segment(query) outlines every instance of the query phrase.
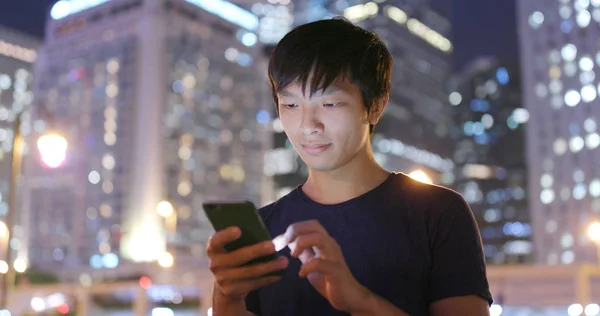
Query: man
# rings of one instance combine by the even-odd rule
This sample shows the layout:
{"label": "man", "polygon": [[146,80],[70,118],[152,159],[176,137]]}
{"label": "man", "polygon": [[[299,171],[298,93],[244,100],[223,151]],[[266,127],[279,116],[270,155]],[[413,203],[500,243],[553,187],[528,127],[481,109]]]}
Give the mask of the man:
{"label": "man", "polygon": [[[273,96],[284,131],[310,171],[306,183],[278,201],[261,209],[261,214],[272,236],[282,235],[290,247],[283,250],[281,258],[268,263],[246,266],[242,264],[275,251],[273,243],[267,242],[227,253],[222,246],[240,237],[240,230],[234,227],[215,233],[207,246],[211,269],[214,274],[213,313],[217,316],[259,315],[264,316],[310,315],[321,316],[337,315],[370,316],[403,315],[474,316],[487,315],[491,301],[479,233],[470,209],[460,194],[441,187],[419,183],[402,174],[386,172],[374,159],[370,142],[370,135],[383,112],[390,95],[392,59],[383,42],[374,34],[343,20],[335,19],[304,24],[288,33],[275,48],[269,64],[269,75]],[[271,272],[284,269],[283,277],[265,276]]]}

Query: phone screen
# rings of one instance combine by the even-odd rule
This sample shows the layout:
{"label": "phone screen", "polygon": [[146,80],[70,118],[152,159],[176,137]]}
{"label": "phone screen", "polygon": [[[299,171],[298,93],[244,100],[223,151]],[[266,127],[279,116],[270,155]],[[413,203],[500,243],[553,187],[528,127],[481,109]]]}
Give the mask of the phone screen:
{"label": "phone screen", "polygon": [[[248,201],[233,201],[229,202],[217,201],[215,202],[207,202],[203,203],[204,210],[215,231],[219,231],[232,226],[236,226],[240,228],[242,233],[240,238],[226,245],[225,250],[232,251],[258,243],[271,240],[271,236],[257,210],[253,203]],[[249,264],[264,262],[278,258],[279,254],[274,252],[274,254],[256,259],[248,263]]]}

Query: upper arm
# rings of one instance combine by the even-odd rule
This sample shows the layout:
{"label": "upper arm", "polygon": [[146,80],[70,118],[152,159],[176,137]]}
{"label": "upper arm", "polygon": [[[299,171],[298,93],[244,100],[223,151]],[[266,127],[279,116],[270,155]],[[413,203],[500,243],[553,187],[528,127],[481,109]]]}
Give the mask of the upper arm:
{"label": "upper arm", "polygon": [[445,210],[441,210],[432,220],[430,230],[431,267],[429,283],[428,300],[432,309],[436,306],[440,308],[455,308],[456,304],[461,305],[473,302],[474,306],[484,306],[487,314],[487,308],[492,301],[486,274],[485,259],[479,230],[471,210],[463,198],[457,194],[450,197],[453,201]]}
{"label": "upper arm", "polygon": [[430,312],[432,316],[489,316],[489,311],[488,302],[479,296],[472,295],[468,296],[452,297],[433,302],[430,306]]}

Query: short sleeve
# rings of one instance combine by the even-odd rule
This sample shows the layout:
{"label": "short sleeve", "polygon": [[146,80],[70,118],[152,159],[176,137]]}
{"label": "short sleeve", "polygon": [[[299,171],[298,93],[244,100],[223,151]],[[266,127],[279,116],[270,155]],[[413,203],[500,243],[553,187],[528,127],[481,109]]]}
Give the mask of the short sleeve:
{"label": "short sleeve", "polygon": [[260,306],[260,302],[259,295],[258,291],[252,291],[247,295],[245,300],[246,306],[247,311],[251,312],[256,315],[259,316],[261,315]]}
{"label": "short sleeve", "polygon": [[430,230],[431,267],[428,301],[430,304],[439,300],[452,297],[472,295],[480,296],[491,305],[492,299],[486,274],[485,258],[483,252],[480,233],[471,209],[463,198],[455,192],[454,202],[432,218]]}

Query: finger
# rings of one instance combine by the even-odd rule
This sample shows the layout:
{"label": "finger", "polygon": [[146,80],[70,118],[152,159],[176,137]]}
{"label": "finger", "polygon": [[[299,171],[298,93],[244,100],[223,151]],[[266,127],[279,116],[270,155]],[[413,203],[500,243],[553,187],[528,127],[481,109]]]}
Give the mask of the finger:
{"label": "finger", "polygon": [[275,253],[275,248],[274,244],[270,241],[265,241],[260,243],[238,249],[228,254],[230,259],[227,266],[234,267],[240,266],[258,258]]}
{"label": "finger", "polygon": [[339,269],[336,264],[330,261],[324,259],[318,258],[314,258],[302,266],[299,273],[299,277],[306,277],[308,274],[316,272],[327,275],[331,275],[335,273]]}
{"label": "finger", "polygon": [[208,255],[222,253],[226,253],[224,246],[229,243],[236,240],[241,237],[241,230],[237,227],[229,227],[225,229],[219,231],[214,234],[209,238],[206,251]]}
{"label": "finger", "polygon": [[275,253],[275,247],[271,241],[267,241],[238,249],[228,253],[212,255],[210,266],[211,270],[233,268],[241,266],[257,258]]}
{"label": "finger", "polygon": [[[308,233],[310,234],[302,235],[298,236],[295,240],[295,247],[290,255],[297,257],[305,251],[314,252],[319,252],[326,256],[333,256],[333,253],[331,252],[332,248],[329,244],[335,241],[328,236],[321,233]],[[315,246],[319,251],[314,251]]]}
{"label": "finger", "polygon": [[214,276],[218,283],[231,283],[240,282],[245,280],[247,281],[260,278],[272,272],[283,270],[288,266],[289,262],[286,257],[280,257],[277,259],[266,262],[238,268],[225,270],[221,271]]}
{"label": "finger", "polygon": [[298,256],[298,260],[299,258],[302,264],[306,263],[316,257],[316,254],[311,250],[305,250]]}
{"label": "finger", "polygon": [[325,235],[328,235],[327,231],[324,228],[317,220],[309,220],[306,221],[295,223],[289,226],[284,234],[284,238],[286,242],[286,244],[294,241],[297,236],[312,233],[317,233],[319,232]]}

